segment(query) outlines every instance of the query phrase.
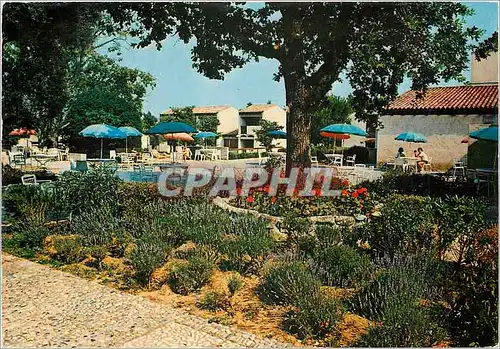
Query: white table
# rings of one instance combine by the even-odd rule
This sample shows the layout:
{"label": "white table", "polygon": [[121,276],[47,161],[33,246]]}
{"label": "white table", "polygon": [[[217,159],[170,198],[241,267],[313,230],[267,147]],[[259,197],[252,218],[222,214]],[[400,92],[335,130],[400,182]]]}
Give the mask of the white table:
{"label": "white table", "polygon": [[36,154],[31,156],[35,161],[39,163],[42,167],[46,165],[48,162],[56,160],[58,157],[57,155],[41,154]]}
{"label": "white table", "polygon": [[331,165],[338,166],[342,166],[343,162],[343,155],[341,154],[324,154],[326,158],[327,158]]}

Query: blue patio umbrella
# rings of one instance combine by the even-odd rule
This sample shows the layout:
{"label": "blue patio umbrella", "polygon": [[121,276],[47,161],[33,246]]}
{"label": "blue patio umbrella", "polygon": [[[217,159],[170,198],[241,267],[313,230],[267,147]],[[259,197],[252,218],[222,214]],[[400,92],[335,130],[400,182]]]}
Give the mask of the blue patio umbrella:
{"label": "blue patio umbrella", "polygon": [[78,133],[84,137],[88,137],[97,138],[101,139],[101,159],[103,155],[103,138],[110,139],[123,139],[127,137],[125,133],[116,127],[104,124],[95,124],[87,127],[83,130]]}
{"label": "blue patio umbrella", "polygon": [[358,127],[354,125],[348,124],[333,124],[325,127],[319,131],[324,132],[336,134],[344,134],[362,136],[367,136],[367,132]]}
{"label": "blue patio umbrella", "polygon": [[287,133],[285,131],[281,130],[270,130],[272,131],[268,131],[268,135],[269,135],[275,138],[281,138],[285,139],[287,137]]}
{"label": "blue patio umbrella", "polygon": [[193,138],[205,139],[206,138],[212,138],[217,137],[217,134],[211,132],[203,131],[205,132],[200,132],[193,136]]}
{"label": "blue patio umbrella", "polygon": [[470,133],[469,136],[472,138],[481,140],[494,141],[498,142],[498,126],[492,126],[490,127],[484,128]]}
{"label": "blue patio umbrella", "polygon": [[394,139],[396,140],[413,143],[427,143],[427,139],[422,135],[418,133],[410,132],[405,132],[400,134]]}
{"label": "blue patio umbrella", "polygon": [[181,122],[161,122],[144,133],[149,134],[164,134],[187,133],[195,133],[198,131],[193,127],[185,123]]}
{"label": "blue patio umbrella", "polygon": [[128,154],[128,137],[138,137],[143,135],[142,133],[135,128],[133,127],[127,126],[123,126],[125,127],[119,127],[119,131],[120,130],[126,134],[126,151]]}

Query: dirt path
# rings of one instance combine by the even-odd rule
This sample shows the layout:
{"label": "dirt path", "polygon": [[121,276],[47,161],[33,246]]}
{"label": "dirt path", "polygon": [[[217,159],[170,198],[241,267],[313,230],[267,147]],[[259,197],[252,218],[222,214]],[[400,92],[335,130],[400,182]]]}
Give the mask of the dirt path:
{"label": "dirt path", "polygon": [[55,347],[278,347],[282,344],[250,334],[240,330],[208,322],[203,319],[151,301],[141,297],[128,294],[106,287],[95,282],[79,278],[57,270],[6,254],[2,254],[2,346],[13,347],[38,347],[42,346]]}

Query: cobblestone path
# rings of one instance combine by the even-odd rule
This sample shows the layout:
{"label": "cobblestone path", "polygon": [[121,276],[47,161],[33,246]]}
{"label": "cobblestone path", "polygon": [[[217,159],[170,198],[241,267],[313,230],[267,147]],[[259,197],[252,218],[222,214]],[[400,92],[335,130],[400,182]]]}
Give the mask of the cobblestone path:
{"label": "cobblestone path", "polygon": [[45,266],[9,255],[2,254],[2,347],[135,347],[277,347],[285,345],[237,329],[213,323],[162,304],[156,303],[141,297],[128,294],[107,287]]}

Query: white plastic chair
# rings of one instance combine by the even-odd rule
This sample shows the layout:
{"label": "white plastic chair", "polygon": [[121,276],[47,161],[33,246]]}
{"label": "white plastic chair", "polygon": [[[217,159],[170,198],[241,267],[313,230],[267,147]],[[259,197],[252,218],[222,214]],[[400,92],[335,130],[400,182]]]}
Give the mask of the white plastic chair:
{"label": "white plastic chair", "polygon": [[423,165],[422,170],[423,170],[425,171],[427,167],[429,172],[430,171],[432,170],[432,159],[431,157],[428,158],[428,162]]}
{"label": "white plastic chair", "polygon": [[110,159],[114,159],[112,160],[116,159],[117,154],[116,151],[117,150],[110,150],[109,153]]}
{"label": "white plastic chair", "polygon": [[314,165],[314,167],[318,167],[319,166],[319,162],[317,158],[317,156],[311,156],[311,165]]}
{"label": "white plastic chair", "polygon": [[200,149],[196,149],[195,151],[194,160],[204,160],[205,158],[205,156]]}
{"label": "white plastic chair", "polygon": [[350,163],[352,167],[353,166],[355,165],[356,154],[352,155],[354,156],[347,156],[346,160],[346,164],[348,167]]}
{"label": "white plastic chair", "polygon": [[37,180],[36,176],[33,174],[26,174],[21,177],[22,184],[25,185],[38,185],[44,183],[49,183],[53,181],[49,180]]}

